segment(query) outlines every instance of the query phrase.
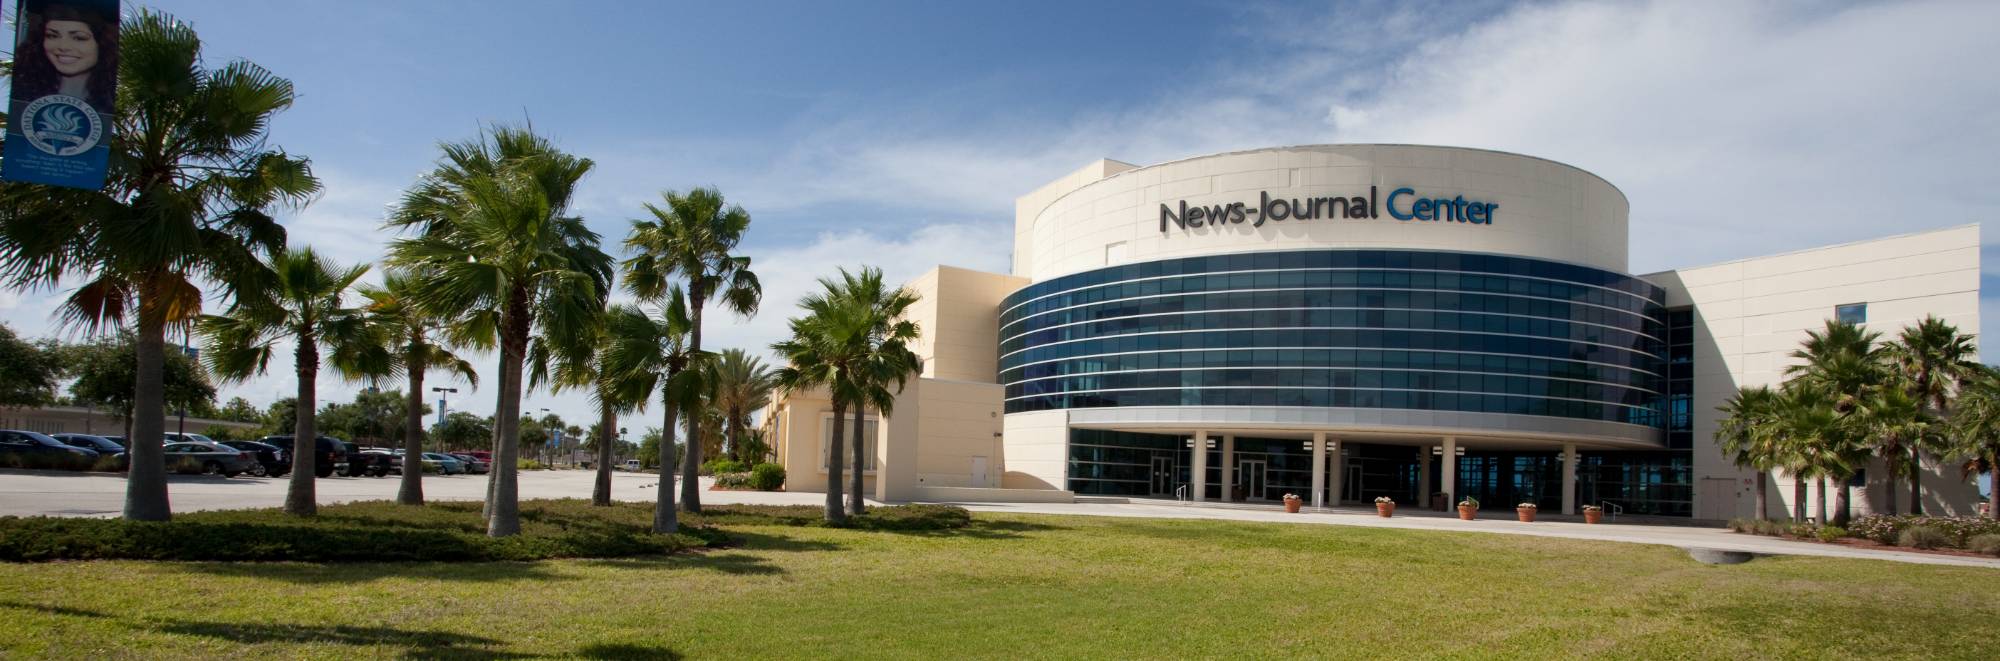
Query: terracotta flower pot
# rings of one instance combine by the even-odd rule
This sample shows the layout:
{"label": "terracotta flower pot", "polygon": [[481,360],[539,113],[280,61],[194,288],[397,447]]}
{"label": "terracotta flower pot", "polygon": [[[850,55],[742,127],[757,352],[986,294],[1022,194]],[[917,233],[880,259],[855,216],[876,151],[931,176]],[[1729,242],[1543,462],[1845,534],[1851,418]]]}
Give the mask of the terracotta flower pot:
{"label": "terracotta flower pot", "polygon": [[1301,499],[1297,498],[1288,498],[1284,500],[1284,507],[1288,513],[1299,513],[1302,503]]}
{"label": "terracotta flower pot", "polygon": [[1603,514],[1602,510],[1588,510],[1583,513],[1586,524],[1597,524],[1601,521]]}
{"label": "terracotta flower pot", "polygon": [[1520,522],[1534,522],[1538,509],[1536,508],[1517,508],[1517,516]]}
{"label": "terracotta flower pot", "polygon": [[1458,516],[1462,520],[1475,520],[1476,508],[1466,505],[1461,505],[1457,507]]}
{"label": "terracotta flower pot", "polygon": [[1395,503],[1376,503],[1377,515],[1384,518],[1392,517],[1396,506]]}

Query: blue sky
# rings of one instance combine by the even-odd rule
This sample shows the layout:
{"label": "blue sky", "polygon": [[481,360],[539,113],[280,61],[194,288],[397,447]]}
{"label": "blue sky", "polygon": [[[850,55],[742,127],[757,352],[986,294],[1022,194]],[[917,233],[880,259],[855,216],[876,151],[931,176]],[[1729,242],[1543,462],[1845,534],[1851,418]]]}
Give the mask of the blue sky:
{"label": "blue sky", "polygon": [[[2000,59],[1985,30],[2000,23],[2000,3],[1497,2],[1277,4],[1246,2],[1014,3],[325,2],[191,0],[150,4],[192,23],[204,38],[209,65],[247,58],[295,82],[299,102],[273,125],[272,143],[311,158],[329,190],[309,208],[285,217],[294,237],[352,261],[373,261],[388,237],[377,229],[384,207],[435,159],[437,141],[469,139],[483,123],[524,121],[598,164],[577,206],[612,245],[659,190],[715,184],[756,218],[746,246],[769,287],[762,314],[751,320],[719,319],[707,335],[716,346],[765,347],[778,336],[797,296],[838,265],[874,264],[903,279],[939,263],[1005,271],[1014,197],[1099,157],[1143,164],[1219,151],[1289,144],[1374,141],[1449,144],[1518,151],[1568,162],[1616,182],[1632,201],[1633,271],[1646,272],[1986,220],[1999,205],[2000,81],[1985,64]],[[47,293],[0,294],[0,319],[33,336],[49,332]],[[290,392],[289,365],[272,365],[273,376],[224,390],[262,404]],[[524,406],[588,418],[582,398],[535,393]],[[1985,276],[1984,317],[1994,318],[2000,282]],[[344,400],[357,387],[326,377],[321,395]],[[491,392],[454,401],[453,408],[491,411]]]}

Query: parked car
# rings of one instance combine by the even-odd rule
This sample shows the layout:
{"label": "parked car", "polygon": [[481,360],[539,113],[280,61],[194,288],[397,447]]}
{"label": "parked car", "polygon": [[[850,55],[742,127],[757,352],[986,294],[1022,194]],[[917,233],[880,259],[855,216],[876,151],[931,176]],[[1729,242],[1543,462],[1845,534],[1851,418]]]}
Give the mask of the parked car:
{"label": "parked car", "polygon": [[59,468],[77,470],[87,469],[95,464],[100,455],[97,451],[70,446],[42,433],[22,430],[0,430],[0,466],[24,468]]}
{"label": "parked car", "polygon": [[192,433],[170,432],[164,432],[164,442],[168,443],[179,442],[186,442],[190,441],[208,443],[218,443],[213,439],[202,434]]}
{"label": "parked car", "polygon": [[258,465],[255,458],[250,454],[212,442],[186,441],[167,443],[164,448],[168,470],[177,472],[197,471],[207,474],[220,474],[226,477],[233,477],[250,471]]}
{"label": "parked car", "polygon": [[[337,472],[352,476],[359,476],[369,463],[364,459],[360,458],[358,449],[355,445],[332,437],[322,435],[317,437],[315,447],[314,470],[316,476],[323,478],[332,476]],[[295,436],[290,434],[263,437],[258,442],[286,448],[288,452],[295,447]]]}
{"label": "parked car", "polygon": [[449,454],[427,452],[422,454],[422,461],[426,464],[436,464],[440,473],[445,475],[462,474],[467,472],[466,464]]}
{"label": "parked car", "polygon": [[622,466],[625,471],[639,471],[642,467],[642,462],[638,459],[627,459]]}
{"label": "parked car", "polygon": [[[126,469],[125,458],[126,447],[103,436],[75,433],[57,433],[49,436],[66,445],[99,453],[100,459],[94,467],[95,469],[121,471]],[[104,458],[111,458],[110,462],[103,461]]]}
{"label": "parked car", "polygon": [[289,447],[283,447],[256,441],[247,441],[233,440],[220,442],[219,444],[250,454],[256,461],[257,465],[249,472],[253,475],[271,477],[278,477],[289,473],[291,466]]}
{"label": "parked car", "polygon": [[473,474],[484,474],[490,471],[491,466],[490,462],[486,461],[467,453],[447,453],[459,460],[466,465],[467,472]]}

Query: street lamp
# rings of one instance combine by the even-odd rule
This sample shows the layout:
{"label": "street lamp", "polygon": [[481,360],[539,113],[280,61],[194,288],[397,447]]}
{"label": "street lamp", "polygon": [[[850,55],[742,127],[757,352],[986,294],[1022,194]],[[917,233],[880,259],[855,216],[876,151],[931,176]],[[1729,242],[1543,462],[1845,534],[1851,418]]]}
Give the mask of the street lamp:
{"label": "street lamp", "polygon": [[[446,393],[455,394],[459,391],[455,388],[437,387],[432,387],[431,391],[439,393],[439,406],[438,411],[437,424],[441,425],[445,422],[448,403]],[[443,440],[439,438],[438,447],[445,450]]]}

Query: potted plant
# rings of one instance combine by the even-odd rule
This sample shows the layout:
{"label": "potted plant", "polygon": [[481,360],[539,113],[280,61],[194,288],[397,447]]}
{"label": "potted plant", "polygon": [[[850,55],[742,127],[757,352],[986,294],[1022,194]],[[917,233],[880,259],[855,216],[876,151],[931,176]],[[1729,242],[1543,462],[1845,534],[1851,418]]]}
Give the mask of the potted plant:
{"label": "potted plant", "polygon": [[1469,496],[1460,501],[1457,505],[1458,516],[1462,520],[1474,520],[1476,512],[1480,505],[1476,499]]}
{"label": "potted plant", "polygon": [[1532,502],[1524,502],[1517,505],[1517,517],[1520,522],[1534,522],[1538,510],[1538,505]]}
{"label": "potted plant", "polygon": [[1386,496],[1382,496],[1375,499],[1375,504],[1379,517],[1388,518],[1392,516],[1396,506],[1395,502],[1390,498]]}
{"label": "potted plant", "polygon": [[1595,505],[1583,505],[1582,510],[1586,524],[1596,524],[1600,523],[1603,513],[1602,507]]}
{"label": "potted plant", "polygon": [[1301,507],[1302,501],[1298,495],[1291,493],[1287,493],[1283,495],[1284,507],[1288,513],[1298,513]]}

